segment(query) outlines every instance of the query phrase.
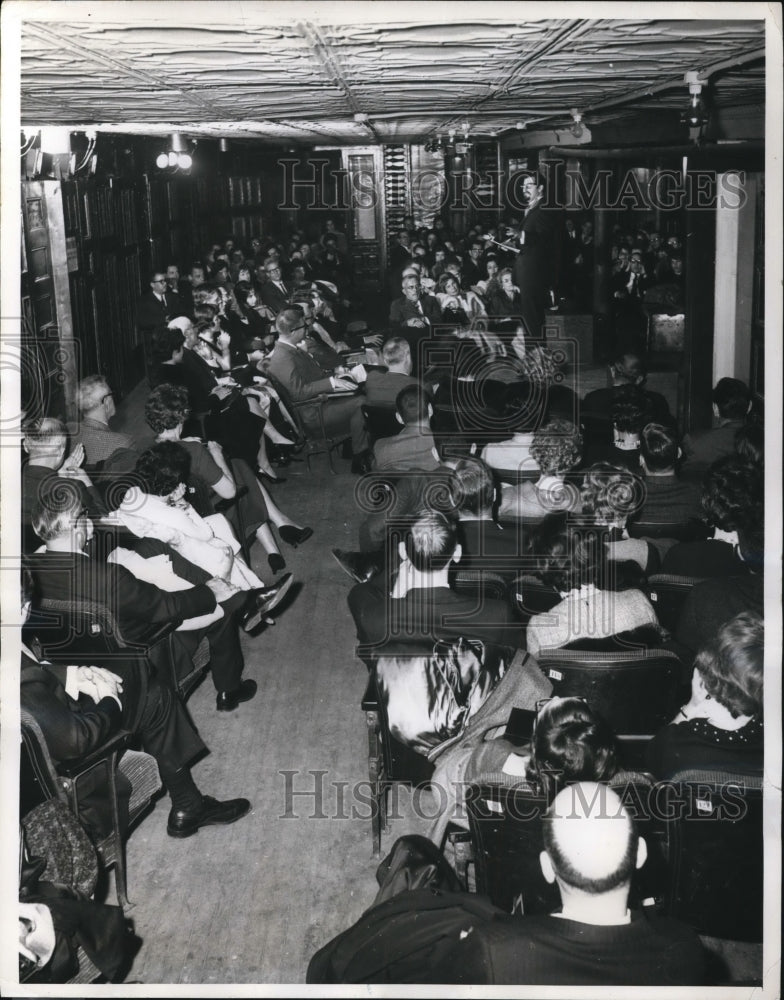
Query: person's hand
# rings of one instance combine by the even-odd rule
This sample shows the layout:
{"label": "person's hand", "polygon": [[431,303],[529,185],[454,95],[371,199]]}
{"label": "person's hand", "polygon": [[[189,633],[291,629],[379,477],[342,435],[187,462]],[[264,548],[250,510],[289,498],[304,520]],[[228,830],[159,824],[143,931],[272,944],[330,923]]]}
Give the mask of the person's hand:
{"label": "person's hand", "polygon": [[232,342],[230,336],[226,331],[221,331],[216,339],[216,346],[223,351],[227,350]]}
{"label": "person's hand", "polygon": [[211,440],[206,441],[206,446],[211,453],[223,454],[223,450],[220,444],[217,441]]}
{"label": "person's hand", "polygon": [[221,604],[230,600],[233,596],[239,592],[239,588],[225,580],[218,577],[214,577],[206,582],[206,584],[213,594],[217,603]]}
{"label": "person's hand", "polygon": [[366,382],[367,376],[367,372],[363,364],[360,363],[350,370],[349,374],[352,379],[358,383]]}
{"label": "person's hand", "polygon": [[138,537],[156,539],[167,545],[174,547],[183,544],[183,536],[181,532],[171,526],[160,523],[130,512],[123,511],[123,523]]}
{"label": "person's hand", "polygon": [[226,385],[218,385],[212,390],[211,394],[216,396],[220,400],[224,400],[232,394],[232,388]]}
{"label": "person's hand", "polygon": [[94,666],[77,666],[71,665],[67,667],[65,689],[67,695],[76,701],[81,693],[91,698],[96,704],[106,697],[113,698],[121,708],[120,695],[123,689],[123,679],[105,668]]}
{"label": "person's hand", "polygon": [[85,456],[84,446],[81,443],[76,446],[71,454],[65,460],[58,471],[58,475],[64,478],[70,478],[79,480],[87,485],[92,485],[89,477],[82,467]]}
{"label": "person's hand", "polygon": [[221,386],[225,386],[233,388],[237,386],[238,383],[230,376],[225,376],[216,378],[217,385]]}
{"label": "person's hand", "polygon": [[363,338],[363,343],[367,346],[379,349],[383,346],[384,338],[380,333],[375,335],[367,336]]}
{"label": "person's hand", "polygon": [[407,320],[405,325],[409,327],[424,328],[425,324],[421,318],[412,317]]}
{"label": "person's hand", "polygon": [[19,939],[18,946],[19,953],[23,955],[38,968],[43,968],[50,960],[54,952],[56,941],[55,932],[51,912],[47,905],[40,903],[30,903],[19,901],[18,906]]}
{"label": "person's hand", "polygon": [[511,342],[511,347],[515,354],[520,360],[524,360],[526,356],[525,334],[521,330],[518,329]]}

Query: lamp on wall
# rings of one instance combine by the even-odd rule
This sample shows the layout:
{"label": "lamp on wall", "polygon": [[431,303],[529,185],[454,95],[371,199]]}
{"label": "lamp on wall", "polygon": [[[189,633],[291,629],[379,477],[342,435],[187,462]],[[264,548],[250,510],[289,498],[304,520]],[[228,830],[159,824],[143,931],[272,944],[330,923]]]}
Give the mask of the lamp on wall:
{"label": "lamp on wall", "polygon": [[156,159],[156,165],[159,169],[186,172],[191,168],[193,161],[191,153],[188,149],[187,142],[180,133],[172,133],[169,142],[169,149],[161,152]]}
{"label": "lamp on wall", "polygon": [[699,78],[699,73],[695,71],[688,71],[684,77],[684,81],[688,86],[690,97],[689,105],[681,115],[681,124],[686,124],[692,129],[700,129],[709,123],[709,116],[702,95],[703,87],[707,81]]}

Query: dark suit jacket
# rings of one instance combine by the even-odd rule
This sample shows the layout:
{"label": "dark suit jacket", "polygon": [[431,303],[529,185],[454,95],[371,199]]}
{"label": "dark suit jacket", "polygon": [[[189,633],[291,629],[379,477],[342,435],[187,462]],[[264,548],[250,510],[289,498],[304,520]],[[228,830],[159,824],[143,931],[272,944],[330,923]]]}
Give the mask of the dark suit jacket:
{"label": "dark suit jacket", "polygon": [[157,630],[157,626],[173,621],[177,623],[212,612],[216,606],[215,597],[206,585],[200,584],[188,590],[170,593],[137,579],[122,566],[94,560],[88,556],[71,553],[44,552],[29,556],[25,561],[36,581],[38,592],[42,598],[61,600],[87,600],[105,605],[116,619],[126,639],[143,644]]}
{"label": "dark suit jacket", "polygon": [[358,584],[349,592],[348,603],[356,624],[360,642],[369,645],[379,645],[391,641],[408,641],[464,638],[476,638],[488,643],[502,646],[521,647],[523,639],[523,628],[514,621],[510,607],[504,602],[486,598],[479,590],[474,594],[458,593],[448,588],[419,589],[411,591],[401,599],[390,599],[383,584],[371,583]]}
{"label": "dark suit jacket", "polygon": [[[320,394],[333,392],[330,378],[310,355],[304,351],[278,340],[267,360],[266,369],[288,392],[293,402],[299,402],[312,399]],[[304,406],[300,411],[303,421],[307,426],[315,428],[318,424],[317,406]],[[348,393],[346,399],[352,398]]]}
{"label": "dark suit jacket", "polygon": [[158,328],[166,326],[171,319],[182,314],[182,308],[178,298],[168,291],[164,296],[165,304],[161,303],[151,290],[143,294],[137,301],[136,326],[141,333],[149,333]]}
{"label": "dark suit jacket", "polygon": [[436,297],[424,294],[419,299],[422,306],[422,313],[420,313],[416,305],[404,296],[399,297],[391,303],[389,321],[391,326],[400,327],[405,327],[408,319],[416,318],[428,320],[431,326],[439,322],[442,317],[441,308]]}
{"label": "dark suit jacket", "polygon": [[410,375],[406,375],[400,372],[382,371],[377,369],[368,371],[368,375],[365,385],[366,404],[373,406],[395,408],[396,399],[399,392],[410,385],[416,385],[425,388],[419,380]]}
{"label": "dark suit jacket", "polygon": [[503,528],[491,520],[461,520],[459,526],[463,555],[456,569],[470,569],[481,568],[496,572],[508,577],[513,575],[522,567],[518,551],[522,544],[521,534],[516,527]]}
{"label": "dark suit jacket", "polygon": [[552,209],[545,208],[541,201],[530,210],[524,219],[522,230],[526,236],[514,263],[513,272],[516,285],[520,288],[522,297],[533,296],[537,299],[546,298],[547,289],[556,286],[558,275],[560,220],[559,213]]}
{"label": "dark suit jacket", "polygon": [[282,283],[286,289],[285,293],[278,288],[273,282],[268,280],[261,287],[260,292],[260,296],[263,303],[276,314],[289,305],[289,301],[291,293],[291,287],[283,281]]}

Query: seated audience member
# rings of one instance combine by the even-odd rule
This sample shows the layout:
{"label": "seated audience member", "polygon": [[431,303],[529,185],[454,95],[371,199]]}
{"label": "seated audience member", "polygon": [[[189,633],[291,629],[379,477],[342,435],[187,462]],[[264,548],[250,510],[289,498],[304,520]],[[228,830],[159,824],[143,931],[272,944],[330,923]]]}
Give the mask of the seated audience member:
{"label": "seated audience member", "polygon": [[681,543],[669,548],[662,560],[661,573],[704,578],[717,576],[745,574],[749,569],[736,553],[738,542],[738,527],[763,522],[764,516],[764,483],[761,470],[748,464],[736,456],[729,455],[714,462],[706,474],[703,485],[701,507],[703,518],[713,530],[711,537],[705,540]]}
{"label": "seated audience member", "polygon": [[684,602],[676,631],[675,638],[690,650],[696,651],[712,639],[724,623],[741,612],[750,611],[762,616],[764,612],[764,523],[759,520],[737,525],[738,553],[748,572],[734,575],[727,575],[705,580],[692,588]]}
{"label": "seated audience member", "polygon": [[85,465],[94,466],[108,459],[115,451],[132,447],[133,441],[130,436],[110,430],[110,422],[116,411],[113,394],[105,378],[99,375],[94,375],[81,380],[77,388],[77,396],[76,401],[81,415],[79,423],[74,427],[69,427],[72,449],[81,444],[84,449]]}
{"label": "seated audience member", "polygon": [[646,424],[646,402],[642,391],[637,387],[630,385],[619,387],[614,397],[610,413],[610,432],[605,437],[605,431],[598,432],[595,426],[586,430],[586,463],[602,461],[624,466],[635,472],[640,470],[639,454],[641,430]]}
{"label": "seated audience member", "polygon": [[89,476],[82,467],[85,455],[84,445],[77,445],[66,459],[68,439],[65,425],[56,418],[44,417],[35,420],[25,428],[23,442],[28,459],[22,470],[22,517],[24,525],[30,525],[41,495],[56,487],[58,479],[71,481],[79,496],[81,505],[98,518],[108,512],[103,499]]}
{"label": "seated audience member", "polygon": [[515,318],[522,316],[522,303],[520,289],[514,282],[513,272],[510,267],[504,267],[498,272],[497,284],[488,296],[487,314],[491,317],[498,318]]}
{"label": "seated audience member", "polygon": [[402,389],[396,398],[396,415],[398,422],[403,425],[402,431],[394,437],[377,439],[373,449],[376,469],[381,470],[414,471],[414,470],[431,471],[438,467],[438,463],[434,456],[434,441],[430,426],[433,410],[429,395],[419,384]]}
{"label": "seated audience member", "polygon": [[751,404],[751,397],[748,387],[740,380],[733,378],[722,378],[717,383],[713,392],[713,409],[716,422],[712,429],[691,432],[684,437],[683,446],[685,459],[684,471],[688,470],[689,475],[699,477],[718,458],[733,452],[735,447],[735,435],[743,425]]}
{"label": "seated audience member", "polygon": [[529,451],[530,456],[541,472],[537,481],[525,481],[517,485],[503,484],[498,514],[501,519],[505,517],[540,519],[552,512],[577,509],[580,505],[580,491],[571,483],[565,482],[565,476],[581,461],[582,435],[572,422],[560,418],[550,421],[533,435]]}
{"label": "seated audience member", "polygon": [[548,515],[534,538],[537,577],[560,593],[562,600],[546,613],[532,616],[527,627],[527,649],[535,657],[542,649],[559,648],[582,638],[605,638],[643,626],[658,624],[655,612],[648,599],[637,589],[616,590],[610,587],[619,583],[604,549],[600,529],[567,526],[563,515]]}
{"label": "seated audience member", "polygon": [[165,542],[190,562],[214,576],[220,576],[242,591],[251,594],[255,608],[243,621],[246,632],[254,629],[271,609],[282,600],[292,583],[290,574],[280,579],[275,587],[268,588],[240,555],[240,547],[227,520],[220,515],[201,517],[187,500],[187,483],[190,473],[190,456],[183,446],[173,441],[165,441],[155,445],[140,456],[136,464],[135,472],[138,483],[128,489],[117,512],[119,518],[135,535],[161,539],[161,531],[166,532]]}
{"label": "seated audience member", "polygon": [[508,386],[505,393],[504,406],[504,418],[513,429],[511,438],[497,442],[491,442],[484,446],[481,456],[483,461],[493,469],[502,473],[530,473],[533,479],[539,470],[536,460],[530,453],[535,434],[544,421],[544,401],[534,382],[522,381]]}
{"label": "seated audience member", "polygon": [[239,281],[234,287],[233,292],[237,307],[234,313],[235,320],[232,334],[237,346],[247,353],[251,360],[259,360],[255,356],[256,352],[263,351],[272,346],[274,340],[270,329],[272,313],[261,302],[256,289],[251,282]]}
{"label": "seated audience member", "polygon": [[[447,931],[433,923],[431,889],[409,890],[394,898],[394,919],[385,920],[379,904],[362,915],[356,939],[344,934],[321,950],[309,966],[308,982],[379,982],[400,951],[402,941],[415,936],[427,957],[410,975],[410,983],[462,985],[655,986],[702,985],[706,979],[705,956],[698,936],[687,924],[643,910],[628,909],[633,872],[647,861],[647,847],[619,796],[607,786],[583,780],[560,791],[542,818],[543,845],[540,862],[545,880],[557,884],[562,903],[560,911],[549,915],[510,915],[499,910],[478,913],[467,905],[464,919],[452,921]],[[351,967],[378,969],[377,977],[352,978],[340,972]],[[363,950],[372,948],[372,966],[363,961]],[[429,947],[428,936],[438,934],[438,947]]]}
{"label": "seated audience member", "polygon": [[646,748],[647,763],[651,772],[661,779],[668,779],[679,771],[689,769],[725,771],[761,775],[763,760],[763,706],[764,626],[761,617],[753,612],[742,612],[723,624],[716,635],[700,648],[694,662],[691,696],[672,721],[653,738]]}
{"label": "seated audience member", "polygon": [[[282,385],[294,403],[306,402],[322,394],[329,394],[343,385],[340,379],[326,374],[316,361],[298,346],[304,340],[307,330],[302,311],[294,306],[283,310],[277,317],[276,326],[279,336],[274,348],[263,364],[265,369]],[[324,412],[327,434],[350,433],[353,453],[352,472],[368,471],[370,464],[370,443],[362,411],[362,401],[359,396],[351,395],[344,398],[328,400]],[[316,404],[300,408],[300,415],[308,432],[320,435],[322,431]]]}
{"label": "seated audience member", "polygon": [[166,326],[173,317],[182,313],[182,308],[178,298],[168,291],[167,279],[165,271],[158,269],[149,274],[149,290],[145,292],[138,298],[136,306],[136,326],[144,340],[155,330]]}
{"label": "seated audience member", "polygon": [[183,331],[191,325],[187,317],[177,317],[166,328],[158,331],[152,336],[148,361],[148,382],[152,389],[163,383],[185,386],[187,377],[183,367],[183,362],[185,347],[185,335]]}
{"label": "seated audience member", "polygon": [[507,575],[513,574],[517,567],[518,535],[516,531],[502,528],[493,518],[493,509],[496,493],[495,481],[491,470],[485,463],[474,457],[460,459],[454,466],[452,476],[452,494],[459,521],[459,536],[462,548],[461,569],[483,568]]}
{"label": "seated audience member", "polygon": [[698,937],[691,928],[672,919],[627,909],[632,873],[643,865],[647,856],[646,842],[637,834],[633,820],[614,790],[585,780],[561,790],[542,819],[544,847],[540,862],[546,881],[557,884],[562,902],[561,912],[545,916],[500,916],[488,923],[475,922],[468,933],[456,933],[453,947],[423,981],[446,983],[596,985],[699,985],[705,980],[704,954]]}
{"label": "seated audience member", "polygon": [[460,739],[437,759],[432,784],[446,795],[447,806],[437,818],[428,835],[435,844],[441,844],[449,822],[467,827],[467,817],[460,807],[462,789],[472,782],[491,783],[508,783],[509,778],[524,780],[551,802],[557,793],[568,784],[580,781],[602,782],[611,779],[618,771],[616,739],[608,724],[581,698],[555,696],[538,703],[533,732],[528,744],[518,747],[503,735],[494,737],[490,731],[481,739]]}
{"label": "seated audience member", "polygon": [[336,371],[343,365],[340,351],[348,347],[345,343],[333,339],[327,330],[316,318],[314,314],[313,295],[309,288],[294,291],[292,298],[292,305],[301,309],[307,329],[304,343],[304,347],[308,354],[326,371]]}
{"label": "seated audience member", "polygon": [[693,483],[682,481],[677,474],[676,468],[680,454],[676,432],[661,424],[649,423],[642,430],[640,437],[640,465],[644,474],[644,502],[636,517],[640,522],[662,525],[684,522],[695,519],[699,512],[699,490]]}
{"label": "seated audience member", "polygon": [[648,574],[658,571],[661,558],[654,542],[628,537],[627,522],[634,517],[643,502],[644,486],[639,476],[625,467],[606,462],[596,462],[585,471],[581,488],[582,516],[596,526],[607,529],[606,554],[620,572],[620,564],[636,563],[640,570]]}
{"label": "seated audience member", "polygon": [[263,264],[265,279],[260,289],[261,302],[276,316],[290,304],[290,298],[293,290],[291,286],[284,282],[280,260],[269,259]]}
{"label": "seated audience member", "polygon": [[[269,493],[242,458],[228,463],[220,445],[214,441],[182,436],[189,411],[187,390],[177,386],[162,384],[151,392],[145,405],[145,420],[156,435],[155,442],[171,441],[179,443],[191,457],[191,475],[207,486],[214,500],[233,499],[239,489],[244,491],[237,501],[237,508],[246,532],[253,532],[267,554],[271,570],[276,573],[285,568],[285,561],[280,553],[271,530],[271,524],[276,527],[282,540],[296,547],[313,535],[310,527],[301,527],[285,515],[273,501]],[[227,515],[235,526],[236,516],[233,508]]]}
{"label": "seated audience member", "polygon": [[395,336],[385,341],[382,348],[382,359],[387,371],[377,369],[369,370],[365,386],[366,403],[370,406],[395,408],[397,397],[401,390],[410,386],[421,386],[421,382],[412,376],[413,362],[410,346],[404,338]]}
{"label": "seated audience member", "polygon": [[761,424],[749,423],[741,427],[735,434],[735,452],[745,462],[760,469],[764,468],[764,457],[765,435],[764,428]]}
{"label": "seated audience member", "polygon": [[667,401],[661,394],[645,388],[647,374],[643,360],[639,355],[628,352],[620,355],[609,365],[610,386],[594,390],[586,394],[582,402],[581,417],[588,431],[600,435],[605,431],[609,434],[610,430],[612,406],[618,394],[617,390],[624,386],[634,386],[641,390],[644,401],[644,418],[646,423],[654,422],[666,425],[672,424],[672,418]]}
{"label": "seated audience member", "polygon": [[474,291],[462,291],[457,277],[449,272],[444,272],[438,280],[438,290],[436,297],[441,308],[442,322],[446,324],[459,325],[469,324],[475,319],[486,316],[485,308],[480,298]]}
{"label": "seated audience member", "polygon": [[[142,749],[155,758],[163,784],[172,801],[166,829],[170,837],[183,838],[195,834],[202,826],[233,823],[251,811],[250,802],[243,798],[219,801],[200,792],[192,776],[189,762],[202,755],[206,748],[178,697],[151,672],[142,682],[138,671],[149,670],[145,662],[111,658],[111,670],[95,665],[56,665],[41,661],[23,645],[20,681],[20,705],[38,721],[55,764],[85,757],[122,729],[129,730],[139,737]],[[33,578],[27,570],[23,572],[22,619],[27,620],[33,601]]]}
{"label": "seated audience member", "polygon": [[422,293],[419,277],[413,272],[404,274],[401,284],[402,296],[392,301],[390,308],[389,321],[390,327],[404,330],[403,334],[415,353],[417,343],[431,332],[433,327],[441,321],[441,309],[437,299],[433,296]]}
{"label": "seated audience member", "polygon": [[[168,592],[138,579],[122,566],[92,558],[87,547],[93,533],[93,523],[85,514],[80,495],[73,485],[62,483],[41,494],[32,525],[45,545],[45,551],[27,557],[27,564],[33,575],[40,598],[90,601],[108,607],[126,640],[142,645],[159,631],[160,626],[213,614],[220,603],[224,615],[203,632],[210,645],[210,667],[217,694],[217,710],[229,711],[256,695],[256,683],[252,679],[242,680],[244,661],[235,618],[243,612],[248,596],[222,579],[211,577],[165,546],[148,545],[146,551],[156,550],[170,555],[175,573],[194,585],[190,589]],[[179,662],[188,666],[202,632],[178,633],[174,635],[173,653]],[[152,656],[169,656],[157,648],[150,651]],[[169,665],[156,659],[156,665],[166,670]]]}
{"label": "seated audience member", "polygon": [[356,625],[359,641],[364,645],[381,645],[387,642],[445,639],[460,637],[475,638],[500,646],[518,647],[522,639],[520,627],[513,622],[510,607],[507,602],[486,598],[479,587],[475,593],[459,593],[449,587],[450,568],[461,560],[462,549],[458,541],[457,528],[444,514],[428,510],[419,515],[398,544],[400,563],[391,593],[382,577],[354,586],[348,596],[348,604]]}

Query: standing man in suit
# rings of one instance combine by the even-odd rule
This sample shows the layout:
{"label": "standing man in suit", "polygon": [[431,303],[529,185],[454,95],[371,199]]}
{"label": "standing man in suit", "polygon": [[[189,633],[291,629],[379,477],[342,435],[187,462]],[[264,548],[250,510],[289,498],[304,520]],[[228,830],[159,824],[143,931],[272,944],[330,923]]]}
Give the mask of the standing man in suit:
{"label": "standing man in suit", "polygon": [[[279,337],[266,362],[266,369],[287,391],[293,403],[311,400],[323,393],[329,394],[344,388],[346,384],[337,376],[331,376],[307,353],[303,346],[307,332],[303,309],[293,306],[284,309],[277,315],[276,326]],[[350,433],[353,453],[352,471],[358,473],[370,470],[370,440],[364,421],[361,397],[347,394],[344,398],[334,398],[327,401],[324,413],[327,434]],[[320,435],[321,429],[316,404],[300,410],[307,431]]]}
{"label": "standing man in suit", "polygon": [[518,239],[520,250],[514,263],[514,283],[520,289],[522,312],[528,335],[535,338],[540,336],[550,292],[557,284],[557,270],[559,255],[559,222],[557,214],[553,209],[543,207],[544,189],[536,176],[530,174],[523,183],[523,194],[526,200],[525,215]]}
{"label": "standing man in suit", "polygon": [[264,263],[264,270],[266,279],[260,290],[261,300],[276,316],[289,305],[292,288],[283,281],[282,270],[279,260],[270,258]]}
{"label": "standing man in suit", "polygon": [[146,340],[153,331],[166,326],[170,319],[178,315],[176,298],[168,289],[167,277],[165,272],[161,270],[156,270],[151,273],[149,284],[150,291],[143,294],[137,301],[137,328],[139,332]]}

